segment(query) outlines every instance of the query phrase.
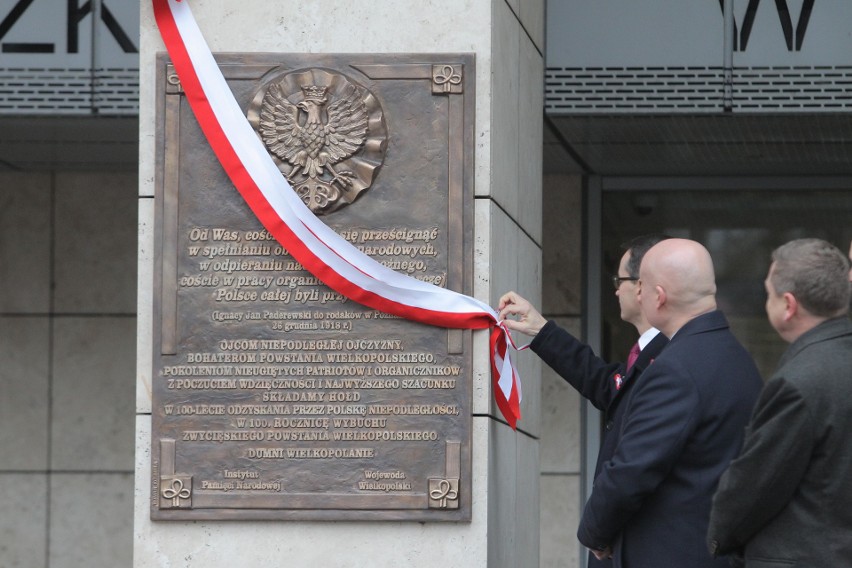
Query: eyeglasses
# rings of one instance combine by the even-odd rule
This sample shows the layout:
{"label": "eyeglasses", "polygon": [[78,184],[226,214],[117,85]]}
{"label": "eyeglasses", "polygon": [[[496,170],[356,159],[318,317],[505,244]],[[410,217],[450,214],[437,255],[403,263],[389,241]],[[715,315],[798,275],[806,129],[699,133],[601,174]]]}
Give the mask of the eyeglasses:
{"label": "eyeglasses", "polygon": [[620,287],[620,286],[623,281],[637,281],[640,279],[636,277],[621,277],[616,275],[612,277],[612,284],[617,291]]}

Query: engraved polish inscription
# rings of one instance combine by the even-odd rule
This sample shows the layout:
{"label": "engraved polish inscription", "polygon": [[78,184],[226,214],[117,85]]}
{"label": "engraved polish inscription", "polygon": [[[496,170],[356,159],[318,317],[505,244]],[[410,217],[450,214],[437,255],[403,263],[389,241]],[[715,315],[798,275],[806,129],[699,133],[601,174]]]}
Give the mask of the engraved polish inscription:
{"label": "engraved polish inscription", "polygon": [[[185,352],[160,369],[168,391],[232,390],[253,393],[251,401],[228,404],[163,404],[164,416],[200,416],[228,418],[229,429],[185,429],[178,439],[183,442],[379,442],[390,441],[419,442],[440,440],[435,430],[396,429],[387,416],[459,416],[460,410],[456,403],[404,404],[364,404],[363,391],[454,391],[462,368],[449,358],[439,362],[437,353],[409,348],[403,338],[370,338],[359,336],[368,323],[394,317],[352,305],[344,296],[329,290],[297,263],[264,231],[239,232],[220,228],[204,229],[193,227],[188,233],[187,271],[179,277],[179,286],[209,296],[209,325],[243,332],[249,322],[274,333],[263,339],[232,337],[220,339],[206,351]],[[411,272],[425,274],[436,253],[432,243],[439,238],[438,227],[422,229],[350,230],[344,234],[387,265],[404,267]],[[308,450],[286,446],[274,448],[246,447],[243,456],[255,459],[371,458],[376,454],[373,447],[344,451],[338,448]],[[344,331],[343,335],[325,339],[311,339],[309,332]],[[428,277],[437,283],[445,279],[444,274]],[[222,484],[232,490],[234,484]]]}
{"label": "engraved polish inscription", "polygon": [[[357,519],[470,520],[471,334],[419,324],[357,304],[308,273],[259,223],[225,175],[200,133],[181,91],[168,88],[168,66],[161,60],[165,102],[160,131],[161,163],[173,166],[159,177],[155,309],[155,343],[153,388],[152,519]],[[317,148],[331,119],[321,107],[337,96],[356,116],[350,127],[357,136],[380,147],[383,161],[350,153],[350,163],[327,161],[319,150],[308,156],[314,166],[300,169],[281,147],[281,170],[308,205],[347,241],[384,266],[426,282],[470,293],[470,209],[464,207],[463,196],[472,197],[472,176],[458,145],[447,138],[456,130],[472,141],[459,106],[461,89],[434,89],[433,69],[445,71],[456,86],[469,56],[451,64],[395,63],[400,69],[367,63],[363,72],[346,65],[291,71],[264,55],[246,71],[246,56],[218,56],[228,80],[240,102],[272,100],[290,117],[278,123],[310,127],[312,115]],[[407,117],[409,128],[386,125],[382,114]],[[372,97],[362,109],[354,100],[361,91]],[[274,138],[268,106],[265,131]]]}

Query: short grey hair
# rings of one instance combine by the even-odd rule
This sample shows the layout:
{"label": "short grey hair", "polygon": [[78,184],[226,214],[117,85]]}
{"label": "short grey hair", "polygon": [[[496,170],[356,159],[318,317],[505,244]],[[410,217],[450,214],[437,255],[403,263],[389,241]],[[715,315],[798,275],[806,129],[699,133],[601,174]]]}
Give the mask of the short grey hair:
{"label": "short grey hair", "polygon": [[850,301],[849,260],[838,248],[821,239],[810,238],[793,240],[777,248],[772,254],[774,265],[770,281],[777,294],[791,293],[806,310],[817,317],[833,317],[841,315],[848,310]]}

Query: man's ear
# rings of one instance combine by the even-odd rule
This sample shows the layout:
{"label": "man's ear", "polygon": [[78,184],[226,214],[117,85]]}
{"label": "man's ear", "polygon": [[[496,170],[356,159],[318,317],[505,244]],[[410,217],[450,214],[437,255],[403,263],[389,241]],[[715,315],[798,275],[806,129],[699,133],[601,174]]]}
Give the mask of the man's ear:
{"label": "man's ear", "polygon": [[655,305],[658,310],[666,303],[667,297],[666,292],[662,286],[658,285],[655,288],[656,296]]}
{"label": "man's ear", "polygon": [[785,309],[783,317],[783,321],[789,321],[799,313],[800,307],[798,301],[795,297],[791,292],[785,292],[782,296],[785,302]]}

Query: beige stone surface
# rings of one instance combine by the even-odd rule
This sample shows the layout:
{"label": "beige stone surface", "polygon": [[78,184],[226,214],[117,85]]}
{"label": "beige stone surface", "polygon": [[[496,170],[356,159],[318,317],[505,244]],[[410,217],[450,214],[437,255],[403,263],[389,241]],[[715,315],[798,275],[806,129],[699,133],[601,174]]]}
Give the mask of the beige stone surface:
{"label": "beige stone surface", "polygon": [[[536,303],[540,301],[539,291],[541,287],[540,249],[505,213],[490,200],[478,199],[476,203],[475,282],[475,295],[480,298],[488,298],[489,305],[496,309],[500,297],[507,291],[515,290]],[[521,410],[523,419],[517,426],[536,437],[539,432],[540,398],[539,379],[541,368],[540,359],[529,351],[519,352],[513,350],[512,355],[524,386]],[[487,358],[487,337],[477,337],[474,344],[475,356],[480,363],[476,366],[477,372],[474,383],[474,413],[486,413],[503,418],[493,399],[490,371]],[[518,346],[526,345],[531,339],[516,333],[515,338]]]}
{"label": "beige stone surface", "polygon": [[[556,473],[578,474],[581,469],[581,409],[585,401],[575,389],[547,365],[542,364],[542,418],[541,441],[541,472],[546,475]],[[580,318],[554,318],[555,322],[576,337],[580,337]]]}
{"label": "beige stone surface", "polygon": [[545,49],[545,8],[546,4],[545,0],[519,0],[520,5],[519,9],[521,22],[526,32],[534,43],[539,52],[544,53]]}
{"label": "beige stone surface", "polygon": [[127,567],[132,565],[133,515],[133,473],[82,473],[55,475],[51,476],[50,521],[50,533],[49,568],[106,568]]}
{"label": "beige stone surface", "polygon": [[141,198],[139,202],[138,262],[137,269],[138,278],[137,299],[136,367],[136,413],[150,413],[152,397],[152,352],[153,290],[153,264],[155,255],[154,246],[154,200],[150,198]]}
{"label": "beige stone surface", "polygon": [[580,438],[581,428],[580,411],[582,399],[577,391],[545,365],[542,375],[542,422],[541,445],[541,469],[543,474],[558,473],[578,473],[580,469],[581,454],[580,449]]}
{"label": "beige stone surface", "polygon": [[36,474],[0,473],[0,500],[3,512],[0,516],[0,566],[7,568],[46,568],[47,517],[47,506],[48,476],[44,474]]}
{"label": "beige stone surface", "polygon": [[519,478],[515,464],[520,436],[505,425],[492,420],[489,427],[488,454],[488,493],[489,497],[488,520],[489,529],[488,542],[488,565],[518,566],[518,558],[516,550],[516,536],[519,526],[514,522],[513,517],[517,511]]}
{"label": "beige stone surface", "polygon": [[52,464],[55,469],[86,471],[131,471],[134,463],[133,454],[133,404],[135,359],[135,317],[100,318],[70,317],[57,320],[54,325],[56,333],[54,343],[54,375],[52,395]]}
{"label": "beige stone surface", "polygon": [[0,260],[0,313],[47,313],[50,308],[50,228],[52,175],[46,173],[0,172]]}
{"label": "beige stone surface", "polygon": [[541,480],[541,503],[540,524],[542,542],[540,564],[540,568],[578,568],[581,553],[580,545],[575,536],[582,510],[579,495],[580,486],[579,475],[544,475]]}
{"label": "beige stone surface", "polygon": [[46,317],[25,318],[0,316],[0,401],[0,471],[20,471],[45,470],[48,464],[49,382],[49,323]]}
{"label": "beige stone surface", "polygon": [[579,176],[557,176],[549,175],[544,177],[543,190],[543,199],[547,206],[544,210],[543,217],[544,235],[542,245],[546,252],[543,262],[543,272],[545,276],[542,287],[543,313],[563,316],[568,315],[580,315],[582,308],[582,186]]}
{"label": "beige stone surface", "polygon": [[542,109],[544,93],[544,60],[541,53],[526,34],[521,33],[519,45],[519,59],[520,73],[519,77],[518,126],[518,182],[516,190],[519,224],[541,246],[543,233],[542,212],[542,176],[543,164],[542,160],[543,114]]}
{"label": "beige stone surface", "polygon": [[477,187],[477,195],[490,194],[500,205],[538,243],[542,242],[542,203],[540,191],[542,172],[542,112],[544,63],[542,54],[518,22],[518,12],[504,2],[495,2],[493,37],[495,67],[491,79],[492,102],[491,149],[491,188]]}
{"label": "beige stone surface", "polygon": [[517,553],[516,566],[529,566],[534,567],[539,565],[540,547],[540,529],[539,525],[540,509],[539,497],[540,493],[540,475],[535,466],[540,460],[540,441],[534,437],[519,434],[518,438],[516,458],[517,478],[517,494],[515,515],[516,533],[515,540]]}
{"label": "beige stone surface", "polygon": [[504,2],[496,2],[494,6],[494,26],[491,32],[493,36],[493,60],[495,64],[491,75],[491,124],[490,153],[492,166],[490,187],[477,185],[477,195],[490,194],[511,217],[518,219],[518,201],[519,119],[520,39],[521,31],[515,15]]}
{"label": "beige stone surface", "polygon": [[539,445],[538,440],[521,432],[514,431],[504,424],[492,420],[490,427],[489,456],[489,482],[488,493],[490,497],[489,516],[488,566],[537,566],[539,554],[539,532],[538,528],[539,510],[539,474],[534,466],[538,463]]}
{"label": "beige stone surface", "polygon": [[136,249],[137,227],[136,175],[123,173],[111,173],[99,174],[85,172],[56,174],[55,228],[56,232],[54,277],[55,281],[54,308],[59,313],[109,313],[136,314],[136,260],[128,252]]}

